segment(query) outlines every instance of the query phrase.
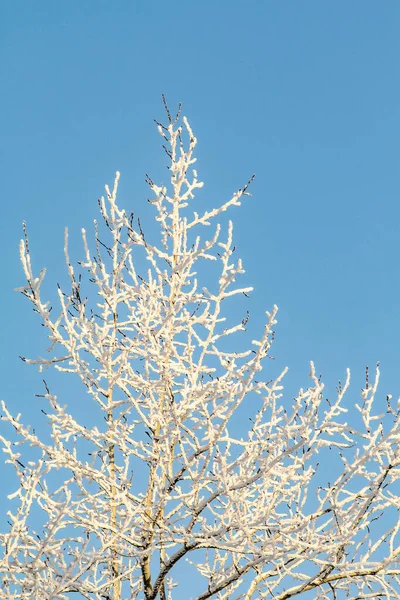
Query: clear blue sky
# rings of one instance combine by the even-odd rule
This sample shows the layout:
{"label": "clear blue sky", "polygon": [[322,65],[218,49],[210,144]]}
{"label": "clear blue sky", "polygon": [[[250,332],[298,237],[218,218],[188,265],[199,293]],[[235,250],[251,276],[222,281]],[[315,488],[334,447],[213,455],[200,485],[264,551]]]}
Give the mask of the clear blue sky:
{"label": "clear blue sky", "polygon": [[332,390],[348,366],[352,368],[354,384],[346,402],[355,403],[362,383],[365,365],[381,361],[382,376],[381,399],[388,393],[400,394],[399,361],[400,317],[400,270],[399,266],[400,194],[399,146],[400,132],[400,4],[397,0],[309,1],[202,0],[197,2],[140,0],[60,2],[15,0],[1,3],[1,212],[1,398],[34,423],[38,407],[32,394],[42,392],[40,373],[18,360],[19,354],[33,357],[45,353],[43,331],[26,301],[12,290],[24,283],[18,255],[22,219],[27,220],[35,269],[47,266],[49,296],[57,281],[64,280],[63,227],[68,224],[79,259],[79,232],[97,217],[97,199],[118,168],[122,172],[120,202],[152,228],[144,176],[147,171],[156,179],[167,178],[160,142],[152,118],[163,119],[162,91],[173,108],[180,100],[198,138],[198,172],[206,185],[199,198],[207,207],[224,200],[256,172],[251,199],[231,215],[236,224],[236,243],[247,272],[243,282],[256,286],[250,308],[255,332],[265,310],[277,302],[280,308],[274,352],[278,366],[290,365],[289,390],[307,384],[308,362],[312,358]]}

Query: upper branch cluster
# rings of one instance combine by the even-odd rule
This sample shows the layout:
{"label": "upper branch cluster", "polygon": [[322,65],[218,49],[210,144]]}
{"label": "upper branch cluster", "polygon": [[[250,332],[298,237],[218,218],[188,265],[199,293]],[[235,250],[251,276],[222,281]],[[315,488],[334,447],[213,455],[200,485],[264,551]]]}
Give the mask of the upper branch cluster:
{"label": "upper branch cluster", "polygon": [[[71,290],[58,289],[60,308],[57,314],[40,296],[45,270],[34,277],[27,234],[19,247],[27,284],[20,290],[30,300],[48,331],[50,346],[45,357],[24,360],[43,369],[51,367],[78,377],[104,417],[87,426],[78,422],[46,387],[52,438],[46,443],[3,404],[3,419],[13,426],[20,439],[14,443],[0,435],[7,461],[13,464],[21,485],[12,497],[19,505],[9,513],[10,530],[2,535],[0,598],[68,598],[77,591],[85,598],[173,598],[174,566],[185,559],[207,582],[191,595],[197,599],[268,598],[283,600],[313,590],[314,598],[335,598],[340,589],[358,598],[398,596],[398,513],[400,502],[394,488],[398,474],[399,413],[388,404],[388,426],[372,412],[379,377],[363,391],[359,430],[346,423],[342,400],[350,381],[339,387],[335,402],[325,403],[322,384],[311,363],[310,387],[301,389],[290,407],[281,394],[284,372],[268,382],[260,375],[273,340],[277,306],[268,314],[261,336],[246,350],[232,351],[234,336],[246,330],[248,315],[227,327],[222,301],[234,295],[247,295],[251,288],[238,286],[236,280],[244,271],[240,259],[235,260],[231,222],[225,238],[217,221],[218,215],[240,202],[252,180],[218,208],[200,213],[187,210],[201,184],[193,167],[197,141],[186,118],[173,118],[167,109],[168,125],[157,124],[169,160],[170,184],[158,185],[147,175],[161,235],[160,247],[149,243],[140,224],[117,205],[118,172],[113,186],[99,202],[103,225],[96,224],[93,249],[82,229],[84,255],[77,275],[70,261],[66,231],[64,249]],[[219,264],[220,272],[215,288],[198,282],[197,263],[210,260]],[[235,434],[234,415],[244,401],[251,401],[252,420],[249,431]],[[317,464],[329,452],[334,452],[340,466],[328,485]],[[21,447],[37,448],[39,459],[25,461]],[[207,238],[195,234],[198,229],[216,222],[215,231]],[[140,252],[147,260],[148,272],[140,272]],[[34,505],[40,507],[42,524],[33,519]],[[385,513],[380,530],[373,525]],[[70,473],[61,481],[54,473]],[[104,225],[109,241],[101,239]]]}

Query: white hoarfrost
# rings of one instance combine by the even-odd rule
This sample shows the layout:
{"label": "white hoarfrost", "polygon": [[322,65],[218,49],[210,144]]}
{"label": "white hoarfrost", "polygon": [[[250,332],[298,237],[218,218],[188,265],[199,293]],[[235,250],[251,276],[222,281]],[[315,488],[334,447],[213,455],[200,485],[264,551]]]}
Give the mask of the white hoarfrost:
{"label": "white hoarfrost", "polygon": [[[243,271],[241,260],[235,260],[231,222],[225,235],[217,223],[206,238],[197,233],[206,225],[213,225],[221,213],[239,204],[248,189],[248,184],[218,208],[197,213],[189,211],[196,189],[203,187],[193,168],[196,139],[186,119],[172,118],[167,108],[168,124],[157,123],[170,163],[170,186],[157,185],[147,176],[161,234],[160,245],[150,244],[139,223],[116,204],[119,175],[99,203],[103,224],[96,225],[93,247],[82,228],[84,255],[77,272],[70,263],[66,233],[65,254],[71,290],[58,290],[59,312],[40,297],[45,270],[34,276],[26,232],[19,250],[27,284],[20,290],[33,304],[52,342],[46,357],[25,361],[43,370],[49,367],[78,376],[93,403],[93,425],[81,424],[58,401],[45,382],[51,436],[46,442],[2,403],[2,420],[14,427],[14,443],[0,435],[7,463],[12,464],[21,484],[10,497],[9,531],[0,535],[0,599],[157,599],[282,600],[298,597],[325,599],[399,598],[399,466],[399,413],[388,401],[383,417],[372,413],[379,375],[363,389],[357,425],[348,425],[342,402],[350,377],[329,403],[323,395],[323,385],[311,363],[310,386],[289,403],[282,394],[282,374],[268,382],[261,372],[272,343],[277,307],[267,313],[266,326],[247,351],[233,351],[239,333],[245,331],[249,315],[240,315],[237,324],[227,325],[222,312],[224,299],[249,292],[251,288],[236,287],[236,279]],[[217,282],[197,281],[196,266],[205,260],[221,265]],[[245,401],[250,418],[248,431],[234,421],[236,409]],[[138,266],[140,252],[148,259],[148,271]]]}

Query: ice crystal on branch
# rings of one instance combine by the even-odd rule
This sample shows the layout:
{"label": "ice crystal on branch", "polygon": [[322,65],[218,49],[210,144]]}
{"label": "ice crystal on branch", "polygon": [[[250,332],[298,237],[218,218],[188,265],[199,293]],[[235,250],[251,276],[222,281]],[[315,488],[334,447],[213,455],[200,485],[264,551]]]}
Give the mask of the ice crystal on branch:
{"label": "ice crystal on branch", "polygon": [[[156,123],[169,161],[170,185],[158,185],[147,175],[160,234],[160,245],[150,244],[139,221],[117,205],[118,176],[99,203],[103,226],[96,224],[93,244],[82,229],[84,255],[76,270],[70,262],[67,230],[63,245],[71,288],[67,291],[58,288],[59,311],[40,297],[45,270],[34,276],[26,230],[19,249],[27,284],[19,290],[31,301],[48,333],[50,345],[46,356],[24,361],[77,376],[103,418],[89,427],[77,421],[44,383],[52,436],[47,444],[2,403],[2,419],[13,426],[19,441],[14,443],[0,435],[7,462],[13,465],[21,485],[10,497],[18,507],[9,513],[10,530],[2,536],[0,599],[67,599],[75,596],[98,600],[194,598],[227,600],[286,599],[302,595],[311,599],[399,597],[399,499],[395,485],[398,474],[399,412],[388,403],[386,417],[372,413],[379,376],[363,389],[359,428],[347,424],[342,400],[349,384],[349,373],[334,402],[325,402],[322,383],[311,363],[310,386],[289,403],[282,397],[283,372],[272,380],[261,373],[273,339],[277,307],[267,312],[266,325],[248,350],[233,351],[236,334],[245,331],[249,313],[239,315],[236,323],[228,326],[223,315],[224,299],[252,291],[236,282],[244,267],[234,252],[232,222],[224,233],[217,221],[222,212],[240,204],[252,180],[217,209],[193,211],[194,192],[203,186],[194,168],[196,139],[186,118],[173,118],[167,107],[167,124]],[[251,403],[250,430],[241,438],[234,435],[231,421],[241,404],[256,396],[260,401]],[[206,287],[195,269],[203,261],[215,261],[221,270],[212,290]],[[318,461],[329,460],[332,452],[342,467],[328,484],[318,469]],[[137,267],[140,252],[147,258],[147,273]],[[182,562],[191,575],[179,581]]]}

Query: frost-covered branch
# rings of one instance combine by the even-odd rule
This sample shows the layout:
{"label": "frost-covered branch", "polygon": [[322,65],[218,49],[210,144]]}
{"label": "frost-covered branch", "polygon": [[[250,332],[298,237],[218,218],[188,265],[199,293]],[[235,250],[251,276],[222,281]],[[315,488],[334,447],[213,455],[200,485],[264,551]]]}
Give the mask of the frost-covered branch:
{"label": "frost-covered branch", "polygon": [[[241,259],[235,259],[232,221],[224,232],[217,220],[221,213],[240,204],[252,180],[215,209],[194,212],[195,195],[203,186],[194,167],[197,141],[186,118],[172,116],[167,106],[167,124],[156,122],[169,162],[170,182],[157,184],[147,175],[160,236],[159,244],[117,202],[119,172],[111,189],[99,201],[101,222],[95,221],[93,243],[82,228],[83,257],[76,267],[71,264],[67,230],[63,244],[70,289],[57,288],[58,310],[41,298],[45,269],[35,276],[26,227],[19,251],[27,284],[19,290],[28,298],[48,333],[49,346],[44,356],[22,359],[43,369],[54,368],[63,376],[75,376],[82,384],[82,402],[93,401],[92,422],[83,424],[61,404],[46,382],[43,395],[51,437],[41,438],[2,402],[2,420],[14,430],[13,437],[0,436],[5,458],[15,471],[20,486],[10,495],[9,530],[0,535],[0,599],[67,599],[77,594],[88,599],[173,599],[181,563],[195,575],[188,598],[228,600],[285,599],[312,593],[312,598],[399,598],[399,559],[399,410],[389,402],[380,416],[375,411],[380,367],[372,384],[367,380],[356,415],[348,415],[342,401],[350,383],[350,374],[328,402],[322,382],[311,362],[310,382],[292,401],[283,395],[285,370],[272,376],[273,362],[269,360],[278,307],[268,312],[258,339],[247,338],[248,313],[233,317],[225,312],[226,299],[252,291],[236,282],[244,271]],[[217,279],[197,275],[200,264],[219,266]],[[249,429],[236,417],[243,404],[251,420]]]}

